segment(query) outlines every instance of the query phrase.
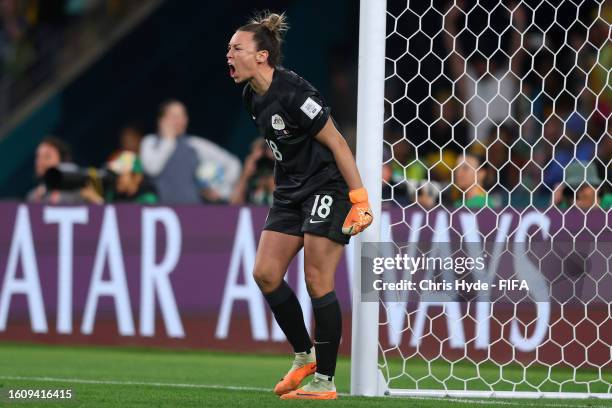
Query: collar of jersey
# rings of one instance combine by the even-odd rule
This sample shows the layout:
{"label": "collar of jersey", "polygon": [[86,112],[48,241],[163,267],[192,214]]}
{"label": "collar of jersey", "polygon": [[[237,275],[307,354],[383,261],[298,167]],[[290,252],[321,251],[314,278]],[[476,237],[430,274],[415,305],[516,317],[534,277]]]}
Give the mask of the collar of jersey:
{"label": "collar of jersey", "polygon": [[264,94],[260,95],[251,88],[253,91],[254,96],[258,98],[265,99],[270,95],[273,93],[273,88],[278,81],[277,79],[279,74],[278,75],[278,71],[283,68],[280,68],[278,65],[274,70],[272,80],[270,85],[268,89]]}

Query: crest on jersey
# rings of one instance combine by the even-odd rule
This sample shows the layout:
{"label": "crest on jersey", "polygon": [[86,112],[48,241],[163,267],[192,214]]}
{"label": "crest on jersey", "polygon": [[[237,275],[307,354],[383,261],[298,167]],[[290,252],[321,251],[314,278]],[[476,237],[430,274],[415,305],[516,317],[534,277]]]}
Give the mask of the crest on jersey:
{"label": "crest on jersey", "polygon": [[277,114],[274,114],[271,118],[271,122],[273,129],[277,130],[281,130],[285,129],[285,124],[281,116]]}

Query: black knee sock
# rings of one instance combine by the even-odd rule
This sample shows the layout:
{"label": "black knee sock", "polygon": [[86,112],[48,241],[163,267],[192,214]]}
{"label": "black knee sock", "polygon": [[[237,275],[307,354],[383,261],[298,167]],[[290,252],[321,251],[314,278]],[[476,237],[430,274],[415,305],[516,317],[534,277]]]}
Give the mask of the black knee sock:
{"label": "black knee sock", "polygon": [[342,331],[342,319],[340,307],[334,290],[321,297],[317,298],[312,298],[312,302],[316,326],[315,329],[315,345],[317,365],[317,373],[333,377],[335,373],[336,363]]}
{"label": "black knee sock", "polygon": [[283,280],[280,286],[272,292],[263,295],[270,306],[273,313],[278,324],[294,349],[295,352],[310,352],[312,345],[311,341],[304,323],[303,313],[299,302],[295,294],[285,281]]}

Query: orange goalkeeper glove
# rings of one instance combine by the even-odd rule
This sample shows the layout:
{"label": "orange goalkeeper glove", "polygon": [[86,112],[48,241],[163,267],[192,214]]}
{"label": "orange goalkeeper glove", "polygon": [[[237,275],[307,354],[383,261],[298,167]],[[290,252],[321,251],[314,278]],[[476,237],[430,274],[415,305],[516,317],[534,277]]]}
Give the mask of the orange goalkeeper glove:
{"label": "orange goalkeeper glove", "polygon": [[371,224],[373,219],[372,214],[368,200],[367,190],[363,188],[356,189],[349,192],[349,196],[350,200],[353,205],[344,222],[342,228],[342,232],[347,235],[355,235],[361,232]]}

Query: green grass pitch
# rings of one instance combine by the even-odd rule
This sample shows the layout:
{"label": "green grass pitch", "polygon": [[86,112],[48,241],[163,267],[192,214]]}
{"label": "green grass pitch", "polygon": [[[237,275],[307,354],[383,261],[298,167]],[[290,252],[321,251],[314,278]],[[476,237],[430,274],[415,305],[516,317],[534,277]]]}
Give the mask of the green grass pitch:
{"label": "green grass pitch", "polygon": [[[425,398],[368,398],[343,395],[336,401],[281,401],[270,390],[290,365],[290,356],[217,353],[194,351],[172,351],[131,348],[72,347],[62,346],[24,345],[0,343],[0,406],[87,407],[113,408],[118,407],[256,407],[301,406],[316,404],[329,404],[338,407],[446,407],[467,408],[496,406],[513,407],[525,406],[571,408],[612,407],[611,400],[524,400]],[[8,389],[69,389],[75,394],[71,401],[45,400],[12,401],[7,398]],[[340,359],[337,372],[337,385],[339,392],[346,394],[349,390],[349,359]],[[494,378],[499,374],[499,367],[483,366],[480,374]],[[427,373],[425,364],[413,364],[411,374],[419,378]],[[445,370],[443,366],[433,368],[443,378]],[[401,363],[397,361],[390,364],[391,369],[401,369]]]}

